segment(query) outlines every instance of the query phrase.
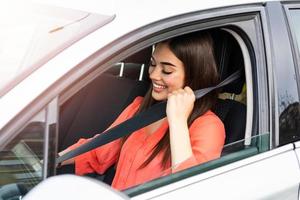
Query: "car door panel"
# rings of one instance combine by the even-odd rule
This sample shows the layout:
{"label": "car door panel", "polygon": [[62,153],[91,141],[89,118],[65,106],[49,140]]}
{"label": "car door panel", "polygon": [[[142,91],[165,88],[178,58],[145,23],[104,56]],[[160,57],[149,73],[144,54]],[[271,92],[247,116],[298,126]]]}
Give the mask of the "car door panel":
{"label": "car door panel", "polygon": [[161,199],[184,199],[189,193],[189,199],[198,199],[202,197],[205,197],[209,199],[298,199],[298,188],[300,177],[300,172],[296,155],[292,144],[290,144],[271,151],[260,154],[237,162],[203,174],[183,180],[161,188],[156,191],[149,192],[149,194],[144,194],[136,197],[133,199],[146,199],[150,198]]}

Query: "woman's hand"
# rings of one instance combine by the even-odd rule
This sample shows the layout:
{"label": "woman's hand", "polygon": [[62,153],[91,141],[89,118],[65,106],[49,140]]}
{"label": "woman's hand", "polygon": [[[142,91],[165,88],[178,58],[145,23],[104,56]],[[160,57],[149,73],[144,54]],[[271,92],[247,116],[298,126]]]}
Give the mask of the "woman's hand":
{"label": "woman's hand", "polygon": [[190,87],[184,87],[186,88],[174,91],[168,95],[167,107],[166,109],[168,121],[169,122],[170,138],[171,156],[172,166],[176,168],[177,165],[188,159],[193,155],[192,148],[190,141],[189,131],[187,121],[194,107],[195,97],[194,93]]}
{"label": "woman's hand", "polygon": [[176,122],[182,121],[186,122],[191,113],[193,109],[195,100],[195,96],[194,93],[190,87],[187,86],[183,89],[179,89],[172,92],[168,94],[167,106],[166,111],[169,124],[174,123],[178,123]]}

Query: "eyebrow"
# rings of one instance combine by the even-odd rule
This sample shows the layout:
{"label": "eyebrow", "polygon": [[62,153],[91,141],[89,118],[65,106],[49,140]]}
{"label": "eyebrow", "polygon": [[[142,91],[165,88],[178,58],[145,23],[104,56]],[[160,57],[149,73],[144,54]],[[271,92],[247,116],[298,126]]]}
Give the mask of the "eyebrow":
{"label": "eyebrow", "polygon": [[177,67],[175,65],[169,62],[159,62],[164,65],[168,65],[170,66]]}
{"label": "eyebrow", "polygon": [[[171,66],[176,67],[176,65],[172,64],[173,63],[162,61],[164,62],[160,62],[160,64],[164,65],[168,65]],[[152,56],[151,55],[151,59],[152,59],[156,62],[155,58]]]}

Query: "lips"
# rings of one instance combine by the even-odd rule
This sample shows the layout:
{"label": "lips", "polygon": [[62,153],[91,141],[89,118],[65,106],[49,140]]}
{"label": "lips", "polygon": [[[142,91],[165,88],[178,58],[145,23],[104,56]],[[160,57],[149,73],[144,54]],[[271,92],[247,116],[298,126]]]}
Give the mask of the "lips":
{"label": "lips", "polygon": [[153,90],[156,92],[160,92],[165,89],[168,88],[164,85],[161,85],[153,82]]}
{"label": "lips", "polygon": [[166,87],[166,86],[154,83],[153,82],[153,87],[159,89],[165,89]]}

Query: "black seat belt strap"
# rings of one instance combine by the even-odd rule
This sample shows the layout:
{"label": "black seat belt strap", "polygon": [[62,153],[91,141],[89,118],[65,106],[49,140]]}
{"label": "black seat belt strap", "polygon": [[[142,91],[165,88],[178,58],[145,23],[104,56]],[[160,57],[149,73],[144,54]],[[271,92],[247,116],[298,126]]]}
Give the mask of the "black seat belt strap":
{"label": "black seat belt strap", "polygon": [[[72,150],[69,152],[61,156],[56,160],[57,164],[74,157],[82,154],[112,141],[130,134],[135,131],[140,129],[144,127],[165,117],[166,115],[166,106],[167,102],[163,101],[152,106],[145,111],[137,114],[131,118],[116,126],[106,131],[77,148]],[[238,79],[241,75],[241,70],[238,70],[216,86],[202,89],[195,91],[196,100],[202,97],[213,90],[220,88]]]}

